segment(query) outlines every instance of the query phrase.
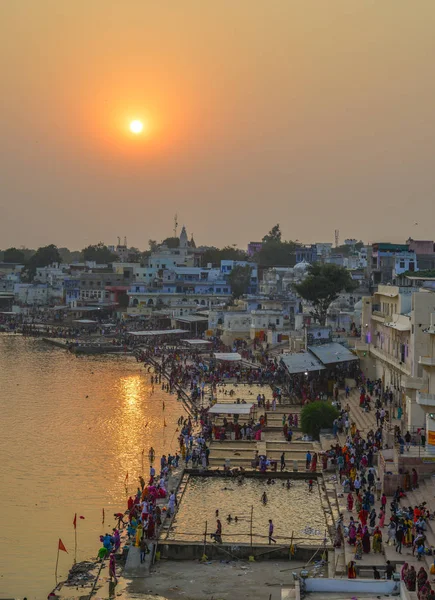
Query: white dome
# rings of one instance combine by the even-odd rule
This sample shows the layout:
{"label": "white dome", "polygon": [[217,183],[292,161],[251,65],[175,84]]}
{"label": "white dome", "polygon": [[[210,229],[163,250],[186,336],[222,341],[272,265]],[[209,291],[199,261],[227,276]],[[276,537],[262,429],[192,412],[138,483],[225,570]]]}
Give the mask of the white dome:
{"label": "white dome", "polygon": [[300,275],[306,273],[310,265],[308,262],[304,261],[301,262],[296,264],[293,270],[295,274]]}

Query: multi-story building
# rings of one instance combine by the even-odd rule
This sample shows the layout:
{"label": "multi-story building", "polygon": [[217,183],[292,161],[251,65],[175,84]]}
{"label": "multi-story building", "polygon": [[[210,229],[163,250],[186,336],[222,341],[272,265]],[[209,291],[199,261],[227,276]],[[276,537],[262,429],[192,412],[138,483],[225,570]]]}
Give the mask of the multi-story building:
{"label": "multi-story building", "polygon": [[370,275],[374,284],[391,282],[398,273],[395,274],[396,266],[399,270],[403,268],[401,272],[417,270],[417,258],[415,253],[410,251],[408,244],[376,243],[372,245],[370,271]]}
{"label": "multi-story building", "polygon": [[250,284],[247,293],[250,294],[256,294],[258,290],[258,269],[256,264],[251,262],[243,261],[225,260],[221,261],[220,269],[222,276],[225,278],[231,273],[234,267],[239,266],[243,267],[248,266],[251,268],[251,275]]}
{"label": "multi-story building", "polygon": [[263,244],[262,242],[254,242],[250,241],[247,247],[247,253],[249,257],[253,256],[257,253],[261,251]]}
{"label": "multi-story building", "polygon": [[417,402],[417,393],[425,386],[425,376],[419,356],[426,356],[429,350],[429,341],[426,331],[430,325],[430,314],[435,311],[435,292],[422,290],[418,291],[410,287],[403,288],[389,285],[380,285],[377,292],[371,297],[364,297],[362,301],[361,324],[361,342],[356,345],[361,359],[361,365],[368,377],[381,380],[384,388],[388,388],[393,392],[395,401],[404,411],[404,426],[408,429],[424,426],[425,414]]}

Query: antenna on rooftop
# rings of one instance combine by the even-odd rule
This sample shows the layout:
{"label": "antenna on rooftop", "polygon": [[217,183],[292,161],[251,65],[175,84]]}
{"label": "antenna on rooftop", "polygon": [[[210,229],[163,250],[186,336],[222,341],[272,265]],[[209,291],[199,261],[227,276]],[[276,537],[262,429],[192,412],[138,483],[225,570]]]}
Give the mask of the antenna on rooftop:
{"label": "antenna on rooftop", "polygon": [[121,240],[120,236],[117,236],[118,244],[119,247],[121,244]]}
{"label": "antenna on rooftop", "polygon": [[128,247],[127,246],[127,236],[124,236],[124,246]]}
{"label": "antenna on rooftop", "polygon": [[337,248],[339,245],[339,231],[337,228],[335,231],[335,247]]}
{"label": "antenna on rooftop", "polygon": [[174,237],[177,237],[178,219],[178,217],[177,212],[174,217],[174,227],[173,231]]}

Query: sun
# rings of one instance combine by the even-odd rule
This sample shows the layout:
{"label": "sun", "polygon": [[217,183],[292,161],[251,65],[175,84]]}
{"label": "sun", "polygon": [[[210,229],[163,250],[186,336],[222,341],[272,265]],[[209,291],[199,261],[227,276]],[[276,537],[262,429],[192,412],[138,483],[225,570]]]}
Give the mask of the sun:
{"label": "sun", "polygon": [[132,133],[137,135],[141,133],[142,133],[144,127],[143,123],[139,120],[134,120],[130,122],[130,127],[129,125],[130,130]]}

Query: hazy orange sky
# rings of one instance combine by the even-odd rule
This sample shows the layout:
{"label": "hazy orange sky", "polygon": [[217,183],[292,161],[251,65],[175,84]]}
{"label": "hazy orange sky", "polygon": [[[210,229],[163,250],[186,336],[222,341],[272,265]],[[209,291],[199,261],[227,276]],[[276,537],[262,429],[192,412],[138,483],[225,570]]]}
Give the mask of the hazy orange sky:
{"label": "hazy orange sky", "polygon": [[[75,249],[94,242],[116,243],[116,236],[128,235],[128,243],[145,249],[149,238],[160,239],[171,234],[175,212],[200,244],[221,245],[259,239],[278,221],[285,238],[306,241],[332,241],[337,227],[341,236],[373,240],[435,237],[435,0],[381,0],[99,0],[5,0],[0,3],[1,130],[0,248],[24,245],[32,247],[53,243]],[[150,125],[147,134],[134,137],[128,130],[129,120],[140,118]]]}

